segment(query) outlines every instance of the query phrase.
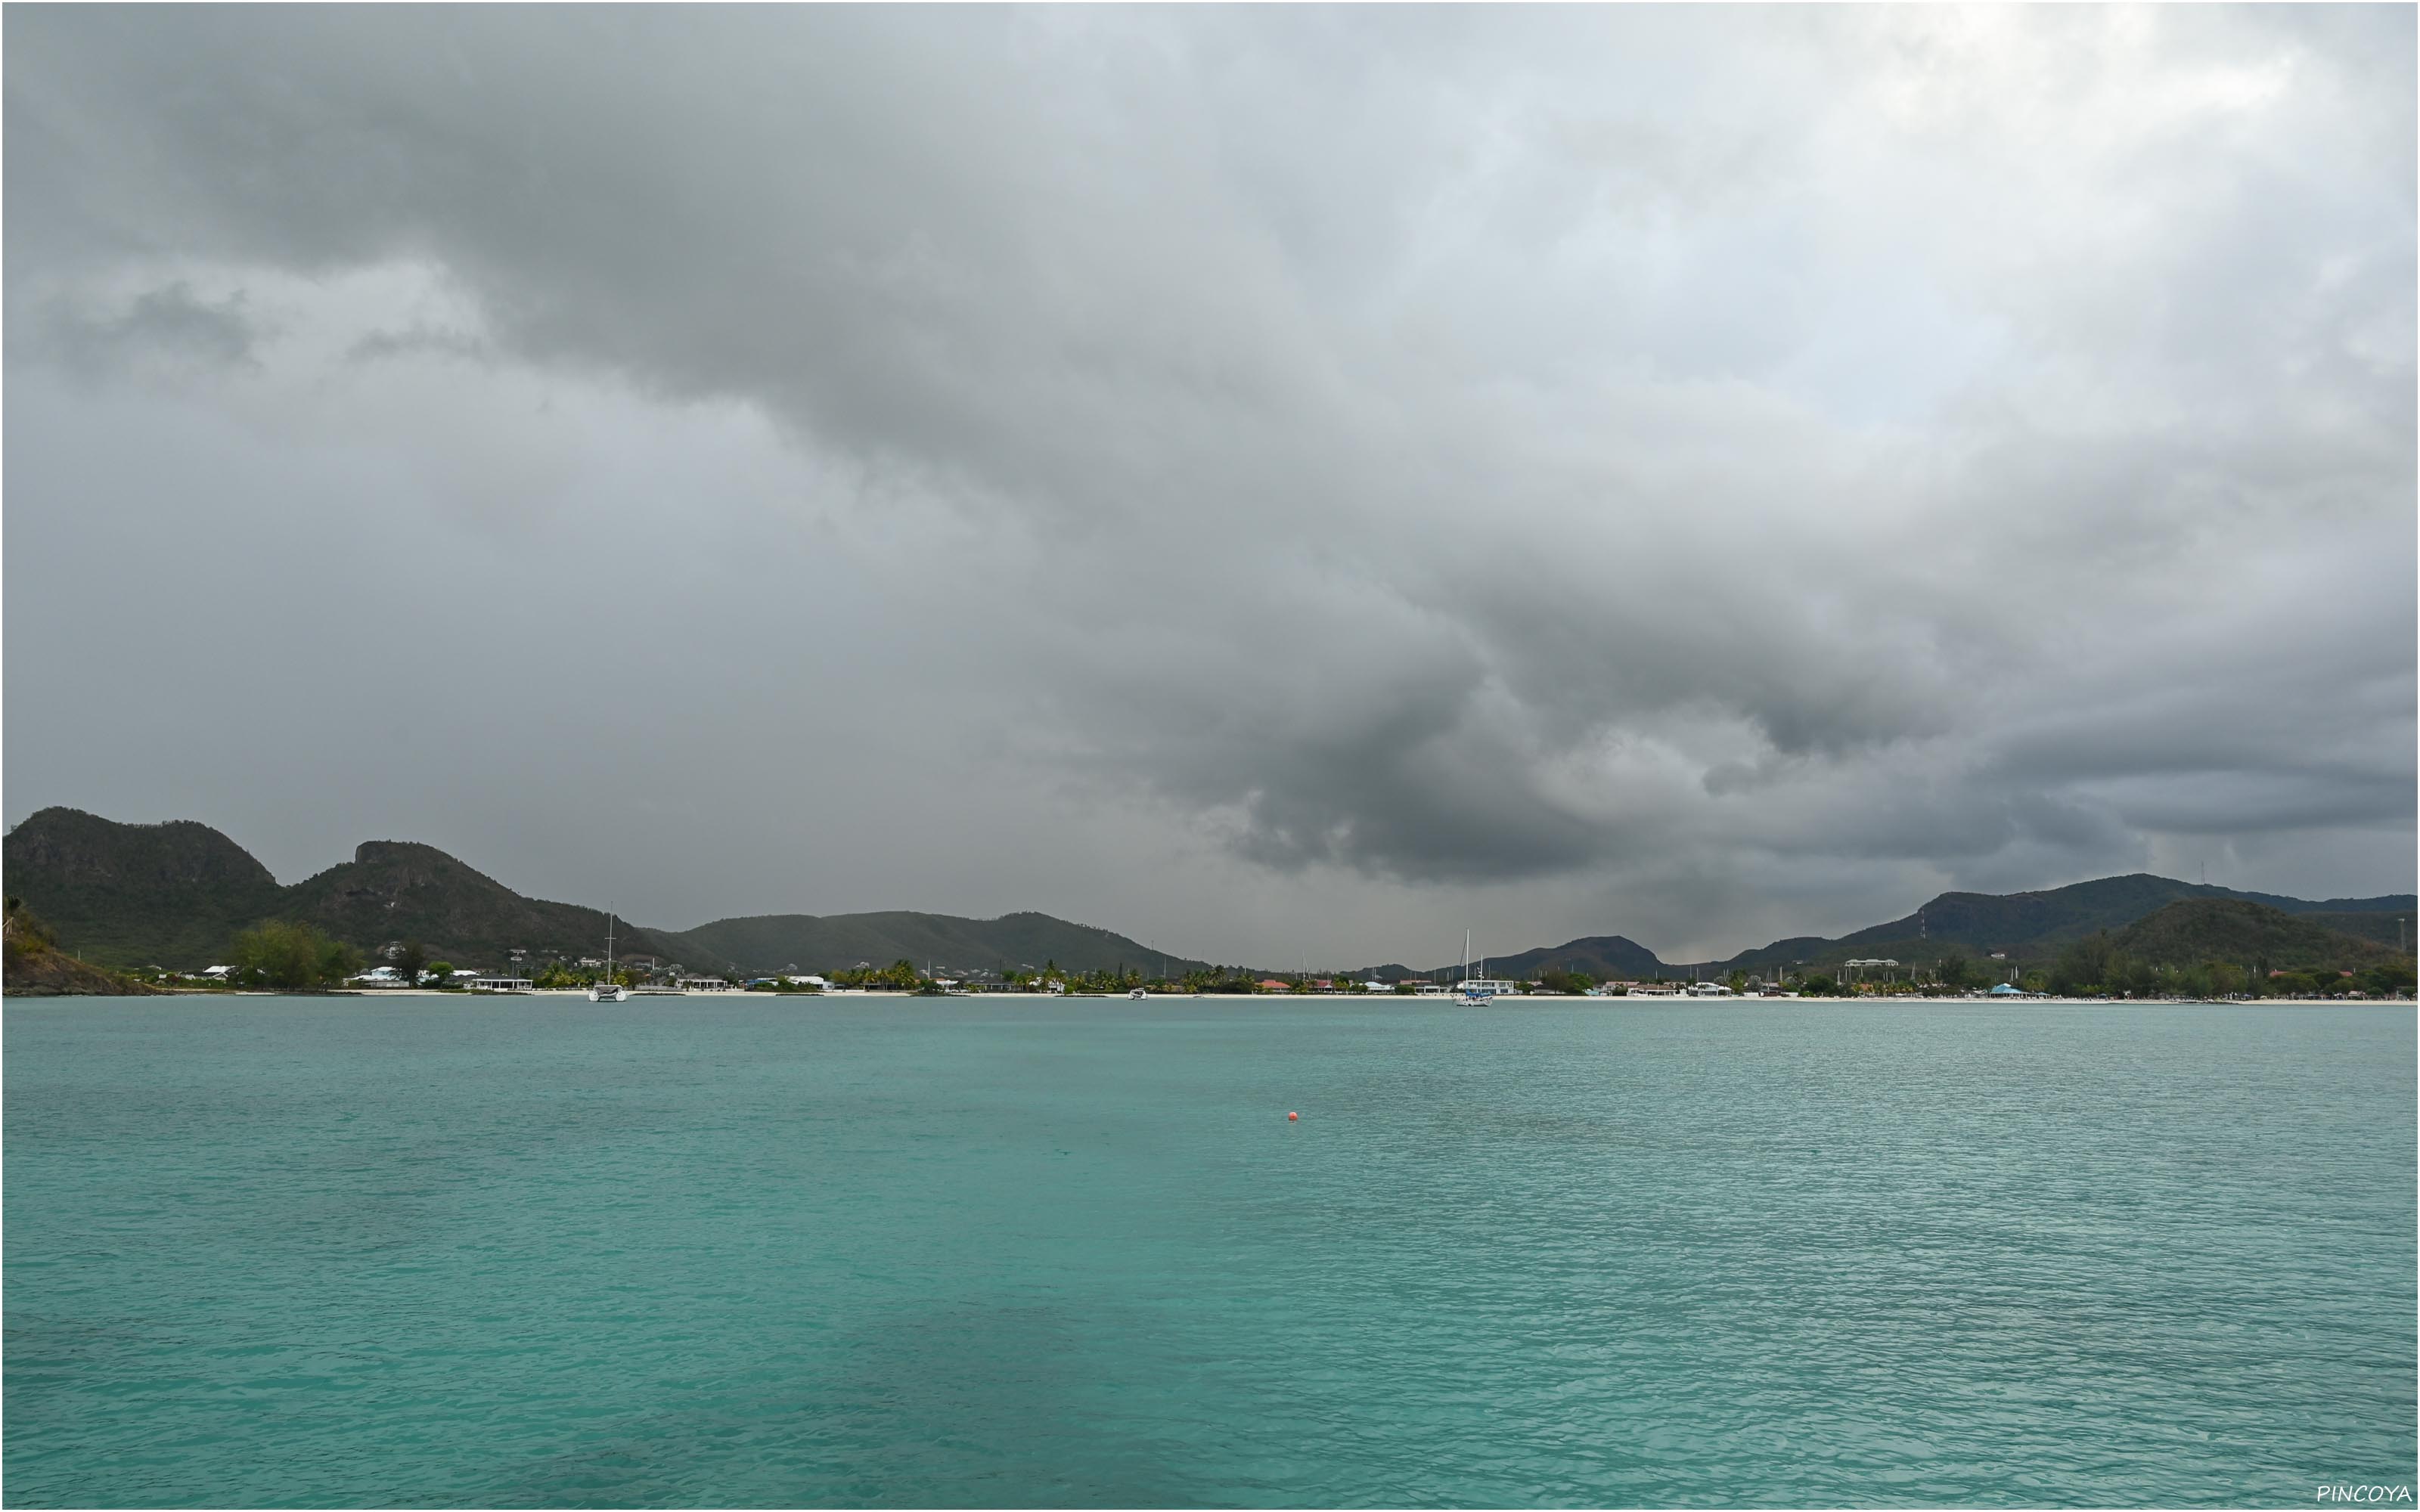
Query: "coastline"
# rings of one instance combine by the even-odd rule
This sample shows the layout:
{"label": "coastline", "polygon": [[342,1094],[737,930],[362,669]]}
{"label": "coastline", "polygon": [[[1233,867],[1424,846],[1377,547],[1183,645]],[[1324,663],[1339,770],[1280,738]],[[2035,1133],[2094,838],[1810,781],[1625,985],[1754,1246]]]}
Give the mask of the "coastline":
{"label": "coastline", "polygon": [[[1343,1005],[1399,1008],[1435,1007],[1473,1012],[1534,1006],[1613,1008],[1631,1007],[1698,1011],[1747,1008],[1841,1009],[1893,1006],[2041,1008],[2413,1006],[2412,996],[2332,997],[2099,997],[2049,995],[2024,998],[1906,995],[1860,996],[1698,998],[1666,995],[1503,995],[1484,1005],[1465,1004],[1450,998],[1400,995],[1306,994],[1151,994],[1139,1001],[1125,994],[983,992],[928,994],[889,989],[860,989],[826,993],[659,992],[603,1007],[634,1008],[649,1002],[761,1001],[848,1002],[866,999],[1025,1003],[1069,1002],[1126,1003],[1139,1008],[1165,1002]],[[153,987],[137,983],[134,990],[69,993],[9,991],[6,997],[20,1001],[131,997],[346,999],[349,1000],[429,999],[588,1001],[585,989],[535,989],[523,992],[468,992],[401,988],[291,992],[249,988]]]}

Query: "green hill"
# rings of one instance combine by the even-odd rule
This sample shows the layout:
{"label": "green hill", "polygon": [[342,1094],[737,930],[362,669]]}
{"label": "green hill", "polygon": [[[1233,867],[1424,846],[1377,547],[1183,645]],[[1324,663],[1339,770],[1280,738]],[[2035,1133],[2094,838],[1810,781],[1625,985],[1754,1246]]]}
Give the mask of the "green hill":
{"label": "green hill", "polygon": [[2412,894],[2314,902],[2135,873],[2038,891],[1998,895],[1951,891],[1937,896],[1914,914],[1833,939],[1799,937],[1746,951],[1712,966],[1722,970],[1787,964],[1798,961],[1823,965],[1860,956],[1928,961],[1953,950],[1982,957],[2000,950],[2016,959],[2044,959],[2065,944],[2095,932],[2118,932],[2174,903],[2201,900],[2242,902],[2288,915],[2324,915],[2330,919],[2369,919],[2377,923],[2345,933],[2370,934],[2379,930],[2391,942],[2396,913],[2412,916]]}
{"label": "green hill", "polygon": [[[5,863],[10,891],[43,918],[64,950],[100,965],[123,967],[152,964],[189,969],[223,961],[237,933],[271,918],[302,920],[365,951],[416,938],[436,957],[501,969],[516,947],[539,957],[601,954],[606,917],[595,909],[527,899],[432,846],[376,841],[358,847],[354,860],[283,887],[258,861],[223,833],[202,824],[127,825],[57,807],[32,814],[6,836]],[[666,953],[666,947],[644,931],[625,925],[617,948],[631,953]]]}
{"label": "green hill", "polygon": [[[64,949],[101,965],[194,967],[219,963],[240,930],[271,918],[299,920],[372,954],[398,941],[418,940],[433,957],[494,970],[506,966],[512,950],[525,950],[529,962],[602,954],[607,916],[594,908],[528,898],[440,849],[413,842],[377,840],[358,846],[354,858],[287,887],[230,838],[202,824],[127,825],[56,807],[33,813],[5,838],[8,887],[43,917]],[[790,915],[722,919],[688,931],[651,930],[622,919],[616,929],[617,955],[651,955],[698,970],[756,974],[785,970],[826,971],[903,959],[971,972],[1056,963],[1070,969],[1157,968],[1162,953],[1121,934],[1027,911],[987,920],[898,911],[827,917]],[[1202,964],[1168,956],[1177,971]]]}
{"label": "green hill", "polygon": [[1916,914],[1840,937],[1835,945],[1851,953],[1876,953],[1869,948],[1916,941],[1946,942],[1983,950],[1999,949],[2034,953],[2095,932],[2121,929],[2172,903],[2193,899],[2236,900],[2291,914],[2324,906],[2299,900],[2187,883],[2142,873],[2083,882],[2055,889],[2002,895],[1954,892],[1938,895]]}
{"label": "green hill", "polygon": [[2113,945],[2122,954],[2158,965],[2182,965],[2219,961],[2280,969],[2357,969],[2404,959],[2390,946],[2333,930],[2315,920],[2327,916],[2297,916],[2247,900],[2200,898],[2173,903],[2131,924],[2114,936]]}
{"label": "green hill", "polygon": [[[501,969],[516,949],[536,961],[599,954],[607,919],[597,909],[528,898],[433,846],[388,840],[362,844],[352,859],[287,887],[228,837],[200,823],[129,825],[55,807],[28,816],[4,841],[8,887],[45,919],[63,950],[99,965],[194,967],[221,961],[237,933],[266,918],[300,919],[369,953],[411,938],[456,964]],[[1606,933],[1491,959],[1493,974],[1528,978],[1557,967],[1607,979],[1714,973],[1877,956],[1924,963],[1953,953],[2040,963],[2085,935],[2147,927],[2130,952],[2240,960],[2264,953],[2276,964],[2392,958],[2397,917],[2414,918],[2412,894],[2314,902],[2192,884],[2140,873],[2006,896],[1942,893],[1915,914],[1833,939],[1800,935],[1699,966],[1668,964],[1629,937]],[[1026,911],[990,919],[893,911],[833,916],[775,915],[724,918],[681,932],[620,924],[617,949],[721,973],[823,972],[900,960],[966,974],[1052,963],[1076,970],[1191,968],[1202,965],[1110,932]],[[2238,905],[2190,910],[2149,927],[2182,903]]]}
{"label": "green hill", "polygon": [[2412,909],[2404,908],[2397,912],[2380,910],[2354,912],[2318,912],[2299,913],[2295,917],[2336,932],[2407,950],[2414,939],[2413,929],[2415,915]]}
{"label": "green hill", "polygon": [[[524,897],[442,851],[415,842],[368,841],[357,847],[355,857],[284,890],[274,914],[312,924],[334,937],[373,950],[392,941],[417,939],[435,956],[500,967],[516,948],[538,958],[602,955],[608,920],[601,910]],[[730,964],[719,957],[690,958],[655,933],[621,920],[615,927],[615,950],[619,955],[656,954],[691,965],[723,969]]]}
{"label": "green hill", "polygon": [[0,848],[10,889],[44,918],[64,950],[82,959],[116,966],[207,964],[245,924],[276,911],[284,892],[266,868],[227,837],[209,825],[188,821],[128,825],[68,808],[40,810],[9,831]]}
{"label": "green hill", "polygon": [[[963,972],[1038,967],[1052,960],[1064,968],[1091,971],[1126,966],[1158,973],[1163,953],[1111,932],[1026,911],[983,920],[904,910],[836,916],[779,915],[721,919],[686,932],[655,932],[671,949],[730,963],[750,975],[785,971],[826,972],[866,964],[885,965],[898,960]],[[1169,967],[1179,972],[1204,963],[1167,956]]]}
{"label": "green hill", "polygon": [[1532,980],[1548,969],[1582,973],[1601,980],[1652,978],[1671,970],[1649,949],[1620,934],[1578,938],[1558,947],[1536,949],[1507,956],[1488,958],[1484,964],[1490,976],[1513,980]]}
{"label": "green hill", "polygon": [[1908,962],[1931,962],[1952,953],[1983,959],[1999,950],[2014,961],[2046,961],[2062,946],[2095,933],[2118,933],[2174,903],[2199,901],[2236,903],[2308,921],[2326,932],[2393,945],[2398,918],[2415,918],[2413,894],[2313,901],[2232,889],[2137,873],[2003,896],[1957,891],[1939,895],[1911,915],[1837,937],[1793,936],[1713,963],[1668,963],[1623,936],[1591,936],[1489,960],[1489,971],[1500,976],[1531,977],[1549,968],[1581,971],[1603,978],[1682,977],[1697,972],[1718,977],[1733,970],[1760,971],[1799,964],[1823,967],[1854,958],[1881,957]]}

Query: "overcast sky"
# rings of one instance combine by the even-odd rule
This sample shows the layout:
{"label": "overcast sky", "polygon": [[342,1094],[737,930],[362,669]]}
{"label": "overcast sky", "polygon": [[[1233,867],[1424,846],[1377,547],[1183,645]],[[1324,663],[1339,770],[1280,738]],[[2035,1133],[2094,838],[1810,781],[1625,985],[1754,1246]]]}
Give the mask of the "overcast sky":
{"label": "overcast sky", "polygon": [[12,6],[6,10],[6,806],[213,823],[293,882],[376,837],[432,841],[520,889],[678,927],[734,913],[1046,909],[1195,955],[1268,964],[1450,961],[1467,926],[1495,952],[1614,932],[1683,960],[1898,916],[1942,888],[2014,890],[2137,870],[2320,897],[2414,885],[2415,96],[2412,8],[2082,9],[116,9]]}

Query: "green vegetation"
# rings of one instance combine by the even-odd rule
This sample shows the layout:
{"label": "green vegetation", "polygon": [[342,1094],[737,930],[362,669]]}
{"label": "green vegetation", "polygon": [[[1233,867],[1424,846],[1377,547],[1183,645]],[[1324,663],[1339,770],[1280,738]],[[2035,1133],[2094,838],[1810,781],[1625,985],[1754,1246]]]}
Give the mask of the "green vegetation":
{"label": "green vegetation", "polygon": [[[850,962],[922,962],[935,964],[946,976],[979,966],[995,966],[1002,978],[1014,972],[1032,973],[1037,960],[1085,972],[1115,972],[1162,961],[1160,953],[1123,935],[1032,912],[1014,913],[988,921],[904,910],[837,916],[785,915],[723,919],[684,932],[652,932],[674,960],[726,962],[745,977],[799,969],[817,972],[839,981],[834,966],[855,970]],[[1170,958],[1162,975],[1177,975],[1202,967],[1203,963]]]}
{"label": "green vegetation", "polygon": [[139,995],[160,991],[154,986],[91,965],[58,949],[54,933],[13,896],[5,899],[5,921],[0,921],[0,980],[8,995]]}
{"label": "green vegetation", "polygon": [[531,979],[533,986],[539,989],[557,990],[585,989],[609,977],[616,985],[638,986],[640,976],[626,965],[617,965],[609,972],[602,967],[582,967],[553,960],[540,966]]}
{"label": "green vegetation", "polygon": [[2393,947],[2334,931],[2316,922],[2256,903],[2234,900],[2208,899],[2170,904],[2132,924],[2112,938],[2113,948],[2128,956],[2170,965],[2226,959],[2244,964],[2264,963],[2264,969],[2357,969],[2397,959]]}
{"label": "green vegetation", "polygon": [[122,825],[74,810],[53,808],[32,814],[7,834],[4,856],[10,889],[48,921],[62,949],[104,965],[124,967],[158,964],[196,966],[221,963],[227,942],[245,925],[277,912],[282,891],[265,867],[221,833],[201,824]]}
{"label": "green vegetation", "polygon": [[889,990],[913,992],[939,990],[927,977],[917,969],[911,962],[903,958],[895,961],[890,966],[878,968],[854,968],[835,973],[831,978],[835,984],[872,990]]}
{"label": "green vegetation", "polygon": [[2410,907],[2397,911],[2379,910],[2357,912],[2296,912],[2293,917],[2334,932],[2369,940],[2408,953],[2414,942],[2413,924],[2420,917]]}
{"label": "green vegetation", "polygon": [[2328,929],[2320,920],[2333,915],[2292,914],[2238,897],[2198,897],[2169,903],[2119,931],[2089,931],[2028,962],[1976,961],[1955,946],[1927,963],[1919,953],[1878,980],[1841,980],[1832,972],[1812,964],[1799,966],[1795,981],[1801,995],[1902,995],[1913,993],[1974,991],[2007,980],[2028,991],[2072,996],[2206,998],[2249,995],[2379,995],[2412,991],[2412,960],[2369,939]]}
{"label": "green vegetation", "polygon": [[427,952],[419,941],[413,938],[388,951],[388,963],[407,986],[417,986],[421,977],[427,967]]}
{"label": "green vegetation", "polygon": [[320,991],[337,987],[362,968],[363,954],[351,946],[331,939],[308,924],[287,920],[271,920],[243,932],[237,938],[231,954],[235,979],[244,984],[291,992]]}
{"label": "green vegetation", "polygon": [[[2186,941],[2203,937],[2206,919],[2187,918],[2156,924],[2150,919],[2117,936],[2099,931],[2069,945],[2039,978],[2043,988],[2061,996],[2216,997],[2248,994],[2266,996],[2359,994],[2380,995],[2411,992],[2414,978],[2411,962],[2387,951],[2359,966],[2335,966],[2330,942],[2309,937],[2331,933],[2288,918],[2290,929],[2280,930],[2273,920],[2254,918],[2232,933],[2216,937],[2216,944],[2254,953],[2253,962],[2173,959]],[[2321,952],[2330,962],[2293,971],[2275,964],[2264,949],[2271,947]],[[2274,915],[2275,911],[2229,900],[2210,900],[2172,907],[2231,912],[2249,908]],[[2145,953],[2146,944],[2171,956],[2164,961]]]}
{"label": "green vegetation", "polygon": [[1490,974],[1505,979],[1544,980],[1546,970],[1559,970],[1590,977],[1598,981],[1612,980],[1648,980],[1668,968],[1652,951],[1622,935],[1585,937],[1554,948],[1531,949],[1489,960]]}

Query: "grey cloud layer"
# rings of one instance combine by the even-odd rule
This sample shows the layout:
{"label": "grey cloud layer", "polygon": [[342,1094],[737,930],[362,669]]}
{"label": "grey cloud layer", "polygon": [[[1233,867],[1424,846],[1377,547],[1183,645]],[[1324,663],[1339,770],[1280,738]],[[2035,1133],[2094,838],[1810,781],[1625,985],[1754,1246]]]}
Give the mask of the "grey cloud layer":
{"label": "grey cloud layer", "polygon": [[[2413,769],[2413,85],[2409,11],[1291,11],[19,10],[8,15],[8,292],[11,327],[64,333],[9,352],[23,380],[154,384],[208,409],[209,360],[306,385],[315,363],[446,372],[457,384],[609,384],[669,411],[735,403],[772,417],[814,479],[667,499],[654,523],[675,536],[839,532],[869,600],[847,632],[775,619],[745,640],[702,579],[666,626],[675,666],[752,664],[756,698],[823,696],[866,668],[882,717],[941,704],[982,729],[966,777],[1197,837],[1261,870],[1462,887],[1559,876],[1575,899],[1662,918],[1829,871],[1845,915],[1920,883],[2042,884],[2261,836],[2263,865],[2322,872],[2349,831],[2401,834],[2403,860],[2330,890],[2408,886]],[[280,339],[274,288],[402,270],[429,285],[314,355]],[[418,438],[467,478],[503,465],[464,429]],[[771,776],[727,795],[753,823],[783,801]],[[962,587],[908,601],[923,566]]]}

